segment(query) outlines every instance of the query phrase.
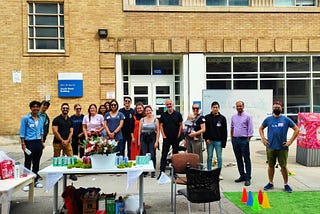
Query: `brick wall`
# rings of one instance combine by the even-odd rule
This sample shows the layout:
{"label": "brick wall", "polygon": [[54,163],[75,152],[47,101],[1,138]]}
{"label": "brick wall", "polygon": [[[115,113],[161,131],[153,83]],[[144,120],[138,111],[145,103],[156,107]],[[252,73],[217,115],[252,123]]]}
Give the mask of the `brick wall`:
{"label": "brick wall", "polygon": [[[5,7],[0,8],[0,22],[3,27],[0,33],[0,70],[1,74],[0,83],[0,135],[17,134],[21,117],[29,111],[28,105],[31,100],[42,100],[47,93],[51,95],[51,104],[48,114],[52,118],[60,113],[59,109],[62,102],[68,102],[72,107],[74,103],[81,103],[85,114],[90,103],[105,103],[105,91],[116,91],[115,78],[115,53],[188,53],[188,52],[253,54],[266,53],[320,53],[320,33],[319,13],[297,12],[292,13],[258,12],[197,12],[144,12],[136,11],[124,12],[121,0],[65,0],[65,19],[66,53],[62,54],[31,54],[27,52],[27,5],[26,0],[11,0],[6,2]],[[67,99],[57,98],[57,76],[58,72],[83,72],[84,84],[84,94],[83,98]],[[22,74],[22,83],[12,83],[12,70],[20,70]],[[109,34],[107,39],[99,39],[97,32],[99,28],[107,28]]]}

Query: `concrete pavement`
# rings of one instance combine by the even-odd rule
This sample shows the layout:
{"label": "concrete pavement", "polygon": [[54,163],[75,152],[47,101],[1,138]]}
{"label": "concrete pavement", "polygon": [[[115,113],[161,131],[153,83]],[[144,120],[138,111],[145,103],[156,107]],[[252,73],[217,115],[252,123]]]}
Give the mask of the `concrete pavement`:
{"label": "concrete pavement", "polygon": [[[290,147],[288,162],[288,168],[296,174],[289,177],[289,183],[294,191],[320,191],[320,167],[307,167],[296,163],[296,144]],[[27,194],[21,190],[12,195],[11,214],[22,213],[27,214],[52,213],[53,189],[46,193],[45,188],[39,189],[35,188],[35,199],[33,204],[28,203]],[[138,185],[135,185],[126,192],[126,175],[117,176],[115,175],[85,175],[78,177],[78,181],[73,182],[74,187],[101,187],[101,192],[108,193],[117,192],[118,195],[135,194],[138,192]],[[157,180],[149,176],[144,179],[144,198],[147,213],[172,213],[170,207],[170,184],[161,185],[157,184]],[[256,192],[264,186],[268,181],[265,148],[259,140],[253,140],[251,143],[252,175],[251,186],[247,187],[248,191]],[[241,192],[243,187],[243,183],[235,183],[234,180],[239,177],[231,144],[229,141],[226,148],[223,151],[223,162],[222,175],[224,179],[220,182],[221,192]],[[18,136],[0,136],[0,150],[6,152],[10,157],[23,163],[23,154],[19,142]],[[52,150],[52,136],[49,136],[41,161],[41,169],[51,164]],[[223,213],[244,213],[226,199],[222,195],[222,205]],[[187,213],[187,205],[185,197],[177,196],[177,213]],[[272,191],[283,191],[283,180],[279,169],[276,170],[274,182],[276,188]],[[191,204],[192,213],[203,213],[203,204]],[[218,211],[218,205],[215,201],[210,208],[214,211]],[[63,206],[63,199],[59,197],[59,207]],[[59,196],[62,192],[62,184],[59,185]],[[157,154],[158,164],[160,157],[159,150]],[[104,203],[100,202],[100,208],[104,207]],[[206,152],[204,152],[204,160],[206,160]],[[73,183],[69,179],[68,184]],[[45,177],[42,182],[45,184]]]}

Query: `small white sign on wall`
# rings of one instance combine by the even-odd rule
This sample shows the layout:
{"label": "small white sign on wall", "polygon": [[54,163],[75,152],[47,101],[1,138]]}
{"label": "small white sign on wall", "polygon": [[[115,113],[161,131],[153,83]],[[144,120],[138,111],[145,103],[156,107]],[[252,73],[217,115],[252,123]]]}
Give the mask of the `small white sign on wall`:
{"label": "small white sign on wall", "polygon": [[115,92],[106,92],[106,99],[115,99]]}
{"label": "small white sign on wall", "polygon": [[21,83],[22,79],[21,71],[13,70],[12,73],[12,77],[13,83]]}

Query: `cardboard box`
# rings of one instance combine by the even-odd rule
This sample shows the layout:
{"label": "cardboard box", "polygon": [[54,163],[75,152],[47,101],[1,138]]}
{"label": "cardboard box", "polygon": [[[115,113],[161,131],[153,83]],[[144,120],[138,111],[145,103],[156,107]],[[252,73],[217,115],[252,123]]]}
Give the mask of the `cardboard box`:
{"label": "cardboard box", "polygon": [[97,211],[99,206],[98,203],[99,201],[99,197],[98,196],[94,198],[84,198],[82,199],[83,205],[83,214],[96,214]]}

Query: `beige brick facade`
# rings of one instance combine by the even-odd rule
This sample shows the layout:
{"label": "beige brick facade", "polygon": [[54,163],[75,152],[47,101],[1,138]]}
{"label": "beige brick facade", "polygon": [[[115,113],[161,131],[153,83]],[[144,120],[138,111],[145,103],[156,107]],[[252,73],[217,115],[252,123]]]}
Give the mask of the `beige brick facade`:
{"label": "beige brick facade", "polygon": [[[252,7],[231,9],[227,7],[209,8],[204,6],[204,1],[189,1],[183,0],[183,8],[173,7],[163,11],[163,7],[156,8],[152,11],[143,12],[150,9],[145,7],[139,8],[133,6],[133,0],[58,0],[36,0],[28,2],[64,2],[65,38],[65,53],[28,53],[28,9],[27,0],[11,0],[2,2],[6,5],[0,8],[1,16],[0,22],[3,27],[0,33],[1,92],[0,97],[0,134],[18,134],[21,117],[29,111],[28,105],[31,100],[42,100],[46,95],[50,95],[52,104],[48,112],[51,118],[59,114],[59,109],[62,102],[82,104],[85,114],[90,103],[103,104],[106,99],[106,91],[116,91],[118,87],[115,83],[116,76],[115,57],[117,53],[156,54],[167,53],[171,54],[180,53],[237,54],[316,53],[320,52],[320,22],[316,21],[320,19],[319,7],[274,9],[269,1],[253,1]],[[58,97],[57,78],[59,72],[83,72],[84,86],[84,96],[80,98],[73,98],[63,99]],[[22,72],[22,83],[12,83],[12,73],[15,69]],[[97,33],[100,28],[108,29],[108,38],[100,39]]]}

